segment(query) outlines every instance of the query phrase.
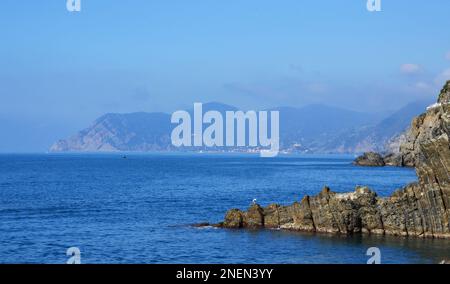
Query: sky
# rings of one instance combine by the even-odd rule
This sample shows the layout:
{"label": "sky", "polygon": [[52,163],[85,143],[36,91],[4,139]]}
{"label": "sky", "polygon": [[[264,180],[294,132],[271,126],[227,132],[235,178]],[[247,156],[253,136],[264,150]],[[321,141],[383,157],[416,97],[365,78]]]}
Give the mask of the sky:
{"label": "sky", "polygon": [[450,0],[381,0],[382,12],[368,12],[365,0],[283,0],[279,1],[229,0],[167,0],[163,1],[143,0],[124,1],[114,0],[81,0],[81,12],[68,12],[65,0],[2,0],[0,12],[0,129],[0,152],[23,152],[44,151],[59,138],[63,138],[85,127],[102,114],[113,112],[158,111],[169,112],[192,107],[192,103],[216,101],[234,105],[244,110],[284,106],[298,107],[310,104],[323,104],[367,112],[379,112],[397,109],[412,101],[435,98],[444,81],[450,78]]}

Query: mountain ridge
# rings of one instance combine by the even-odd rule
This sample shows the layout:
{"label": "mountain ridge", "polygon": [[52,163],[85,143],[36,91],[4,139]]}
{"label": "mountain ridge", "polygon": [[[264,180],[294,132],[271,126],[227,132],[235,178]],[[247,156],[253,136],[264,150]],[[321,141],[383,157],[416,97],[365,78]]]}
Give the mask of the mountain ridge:
{"label": "mountain ridge", "polygon": [[[287,152],[316,153],[357,153],[369,150],[379,150],[381,142],[385,143],[385,136],[378,135],[384,139],[372,138],[376,141],[358,143],[352,140],[363,140],[363,136],[372,130],[386,119],[382,119],[380,114],[359,112],[321,104],[314,104],[301,107],[278,107],[267,109],[280,111],[280,143],[281,149]],[[170,122],[171,115],[163,112],[135,112],[131,113],[106,113],[98,118],[88,127],[65,139],[61,139],[50,147],[50,152],[136,152],[191,150],[185,147],[178,149],[171,145],[170,134],[175,125]],[[203,103],[203,111],[216,110],[222,113],[226,111],[237,111],[237,107],[217,102]],[[407,124],[400,123],[392,132],[397,135],[406,130]],[[192,114],[193,109],[186,110]],[[222,150],[236,150],[227,148]],[[409,116],[403,120],[408,121]],[[422,102],[417,104],[426,105]],[[398,113],[395,112],[390,117]]]}

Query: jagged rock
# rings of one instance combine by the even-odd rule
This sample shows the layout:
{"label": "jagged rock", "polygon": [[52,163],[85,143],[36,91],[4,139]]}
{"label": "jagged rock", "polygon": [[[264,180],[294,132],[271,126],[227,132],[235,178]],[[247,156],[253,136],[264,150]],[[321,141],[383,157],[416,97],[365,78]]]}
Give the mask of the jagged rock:
{"label": "jagged rock", "polygon": [[398,153],[393,154],[389,154],[384,158],[386,164],[398,166],[415,167],[421,150],[420,145],[444,133],[445,131],[441,122],[441,115],[444,111],[443,108],[446,108],[450,102],[450,81],[447,81],[440,93],[437,103],[434,104],[428,107],[426,112],[413,119],[410,127],[402,138],[403,140],[399,148]]}
{"label": "jagged rock", "polygon": [[281,224],[283,224],[288,223],[293,221],[293,212],[291,211],[291,207],[282,206],[275,204],[273,204],[263,209],[264,221],[265,227],[272,228],[277,228],[281,226]]}
{"label": "jagged rock", "polygon": [[243,227],[250,228],[257,228],[265,226],[264,211],[262,207],[258,204],[254,204],[245,212],[240,211],[242,210],[236,209],[232,209],[227,212],[225,218],[224,222],[219,226],[229,228],[239,228]]}
{"label": "jagged rock", "polygon": [[355,165],[362,166],[369,166],[380,167],[385,166],[385,163],[383,158],[380,154],[373,152],[366,152],[361,156],[357,157],[354,162]]}
{"label": "jagged rock", "polygon": [[443,103],[450,103],[450,80],[448,81],[447,81],[440,93],[438,100],[438,103],[442,104]]}
{"label": "jagged rock", "polygon": [[[300,203],[296,202],[288,206],[273,204],[263,208],[258,205],[253,205],[246,213],[236,209],[229,210],[222,226],[228,228],[263,227],[270,228],[277,227],[284,229],[303,231],[348,234],[360,233],[383,234],[403,236],[450,238],[450,144],[449,140],[450,130],[450,80],[441,92],[438,103],[428,108],[426,112],[413,120],[412,126],[405,140],[401,146],[401,156],[393,156],[385,157],[384,163],[388,164],[401,163],[405,165],[414,165],[418,176],[418,182],[410,184],[396,191],[389,197],[381,198],[367,187],[356,187],[355,192],[345,193],[336,193],[325,187],[317,196],[305,196]],[[365,160],[374,161],[381,166],[380,156],[367,154]]]}
{"label": "jagged rock", "polygon": [[264,222],[263,209],[258,204],[254,204],[249,208],[247,212],[244,213],[243,218],[243,224],[245,227],[254,228],[262,227],[264,226]]}
{"label": "jagged rock", "polygon": [[225,219],[222,225],[223,227],[228,228],[239,228],[243,227],[243,212],[238,209],[232,209],[228,211],[225,217]]}

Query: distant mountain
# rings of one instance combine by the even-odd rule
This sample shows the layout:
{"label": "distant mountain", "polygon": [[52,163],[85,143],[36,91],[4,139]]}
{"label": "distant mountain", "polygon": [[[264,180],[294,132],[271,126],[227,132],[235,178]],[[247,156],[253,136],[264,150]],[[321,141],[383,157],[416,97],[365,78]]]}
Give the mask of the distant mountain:
{"label": "distant mountain", "polygon": [[140,113],[120,114],[106,114],[96,120],[91,126],[64,140],[60,140],[51,147],[49,151],[56,152],[101,152],[124,151],[155,151],[170,150],[171,145],[170,136],[172,126],[170,122],[170,115],[163,113],[150,113],[138,112]]}
{"label": "distant mountain", "polygon": [[[383,148],[388,141],[404,131],[412,117],[422,112],[427,104],[423,102],[417,102],[406,106],[383,120],[381,114],[362,113],[324,105],[311,105],[300,108],[284,107],[274,108],[268,110],[278,110],[280,114],[280,144],[282,149],[298,152],[331,153],[350,153]],[[125,114],[106,114],[99,118],[89,127],[66,139],[60,140],[50,147],[51,152],[103,152],[126,151],[169,151],[180,150],[171,145],[170,134],[175,125],[170,123],[171,115],[164,113],[148,113],[141,112]],[[227,111],[237,111],[236,107],[214,102],[203,105],[203,111],[216,110],[223,114]],[[181,150],[190,150],[185,148]]]}
{"label": "distant mountain", "polygon": [[[164,113],[153,113],[137,112],[139,113],[120,114],[114,113],[106,114],[95,120],[93,124],[87,128],[68,138],[60,140],[50,147],[50,152],[110,152],[133,151],[143,152],[154,151],[169,151],[178,150],[171,143],[171,133],[175,125],[171,123],[171,115]],[[227,111],[237,111],[235,107],[215,102],[203,104],[203,113],[211,110],[215,110],[224,114]],[[188,110],[192,116],[193,110]]]}
{"label": "distant mountain", "polygon": [[318,145],[318,147],[313,148],[312,151],[319,152],[348,153],[357,153],[373,151],[380,152],[390,151],[394,152],[398,150],[399,139],[401,139],[401,135],[407,130],[410,125],[410,121],[416,116],[423,112],[431,102],[429,101],[416,101],[405,106],[373,126],[367,125],[357,128],[344,129],[332,139]]}
{"label": "distant mountain", "polygon": [[366,113],[359,112],[323,105],[309,105],[301,108],[283,107],[272,109],[280,111],[280,133],[281,147],[288,148],[295,144],[298,150],[306,152],[315,152],[320,149],[326,151],[321,145],[334,138],[344,129],[360,128],[366,125],[373,125],[379,122],[382,118],[380,114]]}

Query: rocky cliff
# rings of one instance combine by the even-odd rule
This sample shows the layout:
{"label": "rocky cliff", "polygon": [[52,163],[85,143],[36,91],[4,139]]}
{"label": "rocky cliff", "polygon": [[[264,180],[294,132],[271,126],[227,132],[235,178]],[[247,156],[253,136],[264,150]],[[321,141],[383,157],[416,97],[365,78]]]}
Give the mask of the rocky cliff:
{"label": "rocky cliff", "polygon": [[217,225],[226,228],[278,228],[291,230],[347,234],[360,233],[386,234],[393,235],[444,238],[450,238],[450,146],[449,142],[450,126],[450,80],[442,90],[437,103],[428,108],[425,113],[414,119],[410,130],[405,141],[401,146],[401,155],[402,163],[415,165],[418,177],[418,182],[407,185],[387,198],[378,197],[376,193],[366,187],[357,187],[354,192],[346,193],[334,193],[326,186],[317,196],[306,196],[300,201],[288,206],[274,204],[264,207],[254,204],[246,211],[235,209],[228,211],[223,222]]}
{"label": "rocky cliff", "polygon": [[[445,130],[441,120],[442,120],[442,107],[445,107],[450,101],[450,81],[448,81],[442,89],[439,95],[437,103],[429,106],[426,113],[421,114],[413,119],[410,126],[406,132],[396,137],[391,141],[391,145],[394,145],[398,143],[397,149],[392,148],[390,152],[386,155],[383,158],[385,165],[398,166],[415,167],[421,152],[421,145],[442,134]],[[378,166],[374,164],[360,164],[359,161],[365,161],[364,157],[367,153],[360,157],[355,160],[356,164],[364,166]]]}
{"label": "rocky cliff", "polygon": [[421,150],[423,144],[427,144],[432,140],[444,135],[448,135],[448,125],[446,119],[448,105],[450,102],[450,81],[448,81],[440,92],[437,103],[432,105],[427,108],[427,112],[413,119],[410,129],[406,134],[405,141],[400,146],[400,150],[397,159],[405,166],[415,166],[421,156],[422,148]]}

